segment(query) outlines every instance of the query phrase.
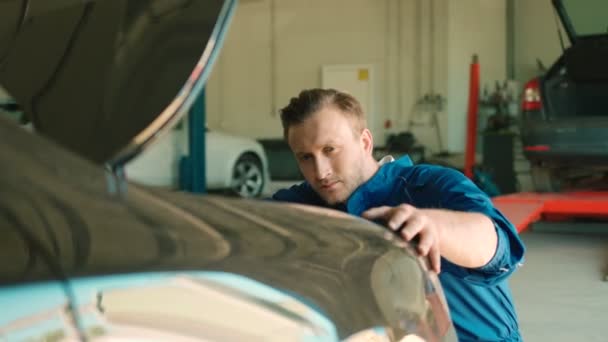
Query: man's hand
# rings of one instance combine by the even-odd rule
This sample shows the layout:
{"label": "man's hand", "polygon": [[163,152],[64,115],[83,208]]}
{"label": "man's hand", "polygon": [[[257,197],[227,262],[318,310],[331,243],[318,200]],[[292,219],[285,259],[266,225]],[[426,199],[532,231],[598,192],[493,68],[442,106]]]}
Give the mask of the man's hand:
{"label": "man's hand", "polygon": [[361,215],[365,218],[372,220],[383,220],[389,228],[400,233],[400,234],[406,241],[410,241],[418,236],[419,242],[417,248],[420,255],[424,256],[428,256],[432,269],[439,274],[440,270],[440,239],[438,227],[431,216],[425,214],[424,210],[406,204],[402,204],[395,207],[384,206],[373,208],[366,211]]}

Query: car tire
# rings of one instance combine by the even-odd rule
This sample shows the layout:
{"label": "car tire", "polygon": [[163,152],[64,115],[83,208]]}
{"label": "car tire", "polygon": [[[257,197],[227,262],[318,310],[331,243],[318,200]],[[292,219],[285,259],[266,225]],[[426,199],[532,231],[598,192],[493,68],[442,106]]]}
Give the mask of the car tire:
{"label": "car tire", "polygon": [[555,173],[553,169],[545,167],[538,165],[533,165],[531,168],[531,174],[534,187],[536,192],[559,192],[561,189],[561,182]]}
{"label": "car tire", "polygon": [[231,189],[238,196],[246,198],[252,198],[259,197],[264,189],[265,181],[264,171],[259,157],[252,153],[245,153],[240,156],[234,165],[232,174]]}

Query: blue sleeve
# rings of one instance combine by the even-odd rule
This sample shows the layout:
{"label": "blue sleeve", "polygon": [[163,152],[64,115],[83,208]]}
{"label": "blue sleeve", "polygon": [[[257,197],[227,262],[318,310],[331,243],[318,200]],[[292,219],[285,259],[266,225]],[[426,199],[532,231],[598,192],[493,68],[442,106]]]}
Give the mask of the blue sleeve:
{"label": "blue sleeve", "polygon": [[487,264],[479,268],[473,269],[463,268],[442,258],[443,269],[478,285],[493,285],[507,278],[521,263],[523,259],[525,248],[515,228],[501,212],[495,208],[490,198],[471,181],[461,173],[452,169],[440,167],[433,167],[429,169],[428,180],[436,193],[441,195],[441,208],[459,211],[474,212],[484,214],[492,220],[496,229],[498,241],[495,255]]}

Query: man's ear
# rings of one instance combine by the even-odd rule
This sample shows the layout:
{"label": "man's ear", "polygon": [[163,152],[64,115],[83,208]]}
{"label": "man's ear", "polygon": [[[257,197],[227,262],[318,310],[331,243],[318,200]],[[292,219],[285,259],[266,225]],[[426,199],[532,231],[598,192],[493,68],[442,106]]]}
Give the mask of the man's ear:
{"label": "man's ear", "polygon": [[366,152],[370,153],[371,155],[373,148],[374,144],[373,143],[373,137],[370,130],[366,128],[362,131],[360,139]]}

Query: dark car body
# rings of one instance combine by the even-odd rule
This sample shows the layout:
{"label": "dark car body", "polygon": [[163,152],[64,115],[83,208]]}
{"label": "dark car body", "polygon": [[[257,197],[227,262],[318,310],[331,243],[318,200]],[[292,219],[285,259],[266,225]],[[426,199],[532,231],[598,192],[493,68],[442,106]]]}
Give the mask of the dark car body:
{"label": "dark car body", "polygon": [[524,152],[532,164],[532,173],[537,190],[546,191],[556,191],[563,187],[576,186],[595,179],[601,183],[608,170],[608,25],[606,21],[608,5],[605,1],[581,0],[551,0],[570,41],[570,46],[566,48],[558,59],[543,75],[528,82],[525,87],[521,120],[521,130]]}
{"label": "dark car body", "polygon": [[[375,223],[330,210],[304,206],[148,189],[129,183],[122,171],[124,164],[186,113],[205,82],[236,2],[230,1],[190,0],[178,1],[136,1],[17,0],[0,2],[0,22],[4,23],[0,48],[0,82],[18,102],[34,126],[34,133],[0,116],[0,257],[0,339],[11,341],[35,340],[152,341],[338,341],[421,341],[454,340],[455,335],[439,282],[409,245]],[[36,64],[30,54],[43,50],[49,53]]]}

